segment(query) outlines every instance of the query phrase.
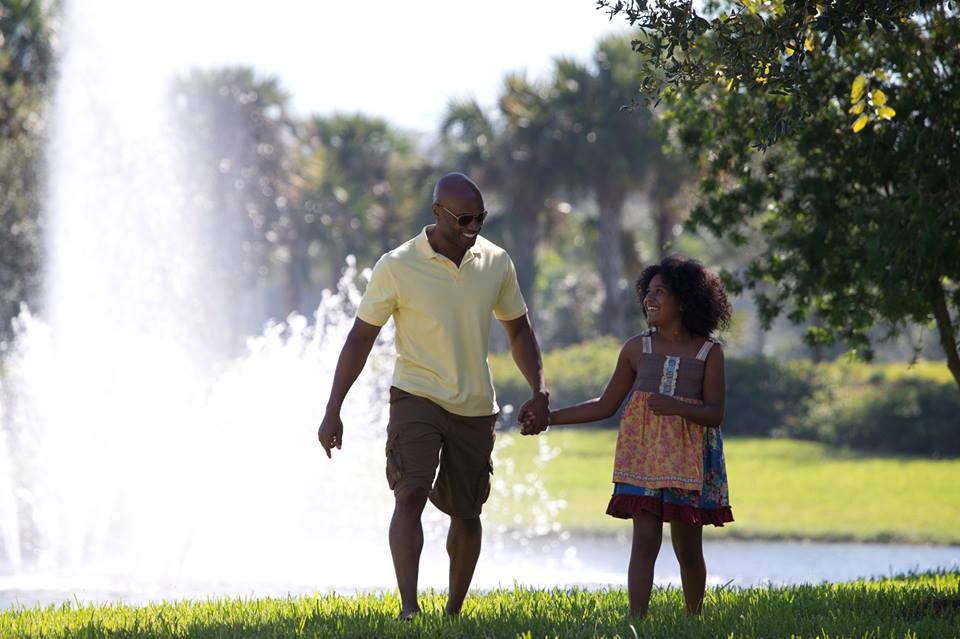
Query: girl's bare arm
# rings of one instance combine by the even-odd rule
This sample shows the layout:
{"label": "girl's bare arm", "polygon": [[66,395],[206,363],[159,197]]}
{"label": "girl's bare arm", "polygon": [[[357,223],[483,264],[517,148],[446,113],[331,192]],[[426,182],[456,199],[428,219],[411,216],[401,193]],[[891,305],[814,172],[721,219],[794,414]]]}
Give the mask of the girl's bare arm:
{"label": "girl's bare arm", "polygon": [[586,423],[608,418],[615,414],[633,385],[636,373],[634,368],[632,355],[636,348],[636,338],[631,338],[624,345],[620,352],[614,372],[601,396],[569,407],[550,411],[550,425],[563,424]]}

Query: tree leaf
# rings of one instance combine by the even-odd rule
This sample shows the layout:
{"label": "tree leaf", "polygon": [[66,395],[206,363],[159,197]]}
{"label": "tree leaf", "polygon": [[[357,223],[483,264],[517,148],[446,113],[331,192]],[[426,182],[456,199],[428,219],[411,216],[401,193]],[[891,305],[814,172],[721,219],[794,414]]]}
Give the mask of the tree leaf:
{"label": "tree leaf", "polygon": [[886,97],[882,90],[879,89],[872,91],[871,98],[875,106],[881,106],[886,104]]}
{"label": "tree leaf", "polygon": [[861,99],[861,100],[857,102],[850,108],[848,112],[855,115],[861,114],[864,110],[866,105],[865,101]]}
{"label": "tree leaf", "polygon": [[885,120],[889,120],[893,118],[896,114],[895,110],[887,106],[882,106],[877,112],[878,117]]}
{"label": "tree leaf", "polygon": [[853,133],[856,133],[863,129],[866,124],[868,120],[868,116],[865,114],[861,114],[855,121],[852,126]]}
{"label": "tree leaf", "polygon": [[864,75],[858,74],[852,83],[851,92],[851,102],[857,102],[861,97],[866,84],[866,79]]}

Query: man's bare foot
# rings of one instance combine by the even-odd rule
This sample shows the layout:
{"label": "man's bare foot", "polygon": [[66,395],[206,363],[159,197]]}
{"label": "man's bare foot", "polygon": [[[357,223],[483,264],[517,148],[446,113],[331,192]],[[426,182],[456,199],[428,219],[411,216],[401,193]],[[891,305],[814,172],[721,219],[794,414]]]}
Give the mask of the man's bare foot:
{"label": "man's bare foot", "polygon": [[445,607],[445,615],[448,617],[459,617],[460,615],[460,610],[452,611],[449,607]]}
{"label": "man's bare foot", "polygon": [[401,610],[396,620],[403,621],[411,621],[419,615],[421,611],[418,609],[412,609],[408,610]]}

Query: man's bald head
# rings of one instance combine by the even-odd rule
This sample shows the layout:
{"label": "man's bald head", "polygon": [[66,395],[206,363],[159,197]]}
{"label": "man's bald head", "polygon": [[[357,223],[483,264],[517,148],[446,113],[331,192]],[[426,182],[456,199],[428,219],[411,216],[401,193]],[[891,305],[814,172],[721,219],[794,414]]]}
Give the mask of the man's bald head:
{"label": "man's bald head", "polygon": [[443,176],[436,184],[433,193],[433,203],[464,204],[473,201],[479,201],[482,209],[482,195],[479,188],[470,178],[463,174],[454,172]]}
{"label": "man's bald head", "polygon": [[441,178],[434,187],[432,211],[436,221],[434,228],[435,235],[449,247],[455,247],[461,256],[463,251],[470,249],[476,241],[482,227],[483,219],[486,215],[483,198],[479,188],[472,180],[462,173],[449,173]]}

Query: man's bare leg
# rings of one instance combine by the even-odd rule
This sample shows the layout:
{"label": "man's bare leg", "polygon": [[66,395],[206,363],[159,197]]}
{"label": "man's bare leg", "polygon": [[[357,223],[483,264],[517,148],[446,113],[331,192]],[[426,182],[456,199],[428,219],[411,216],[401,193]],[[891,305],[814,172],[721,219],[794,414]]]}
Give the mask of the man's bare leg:
{"label": "man's bare leg", "polygon": [[389,530],[389,540],[401,601],[400,619],[411,618],[420,612],[417,596],[418,568],[423,544],[423,531],[421,518],[428,496],[427,490],[413,486],[395,490],[395,508]]}
{"label": "man's bare leg", "polygon": [[447,550],[450,558],[449,589],[448,601],[446,609],[447,614],[454,615],[459,614],[472,579],[481,549],[482,527],[479,517],[467,519],[452,517],[447,540]]}

